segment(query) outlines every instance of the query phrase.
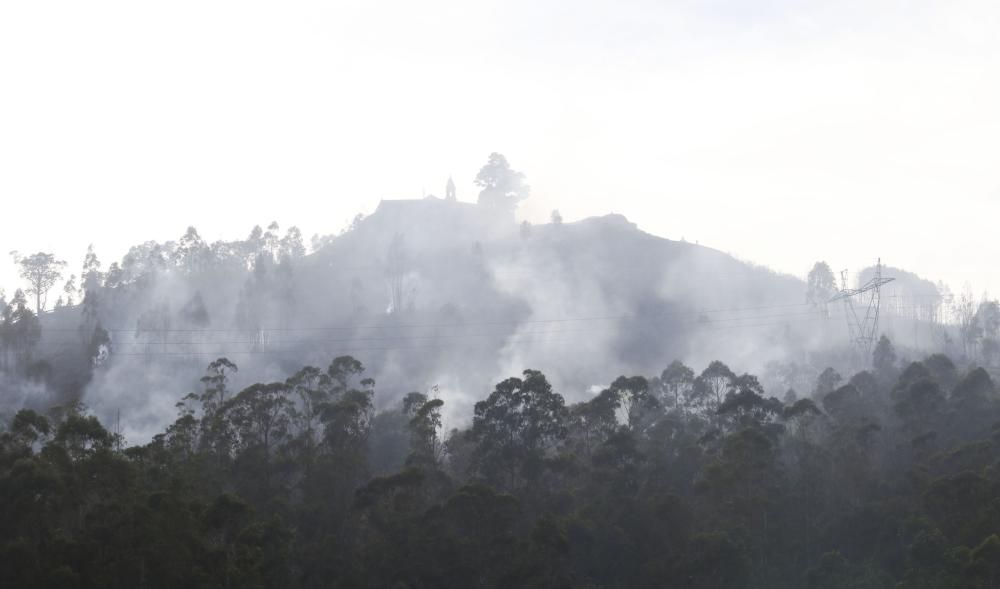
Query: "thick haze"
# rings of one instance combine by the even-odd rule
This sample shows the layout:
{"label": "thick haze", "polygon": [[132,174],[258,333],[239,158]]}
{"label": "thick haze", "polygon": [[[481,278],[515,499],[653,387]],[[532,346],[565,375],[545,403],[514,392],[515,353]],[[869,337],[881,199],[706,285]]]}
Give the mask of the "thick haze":
{"label": "thick haze", "polygon": [[[207,240],[241,237],[256,223],[298,224],[306,235],[337,232],[356,212],[372,212],[380,198],[442,194],[448,174],[454,175],[460,199],[474,200],[473,175],[491,151],[503,151],[534,189],[518,215],[541,222],[557,207],[567,220],[616,211],[652,233],[706,244],[802,277],[816,258],[857,270],[877,257],[930,279],[999,292],[1000,278],[991,275],[993,226],[1000,200],[1000,74],[1000,6],[993,2],[715,2],[505,2],[175,2],[159,5],[130,2],[6,2],[0,5],[0,189],[4,204],[0,251],[54,250],[75,272],[90,241],[104,260],[118,259],[133,243],[177,238],[193,223]],[[12,291],[17,281],[12,262],[0,262],[0,285]]]}

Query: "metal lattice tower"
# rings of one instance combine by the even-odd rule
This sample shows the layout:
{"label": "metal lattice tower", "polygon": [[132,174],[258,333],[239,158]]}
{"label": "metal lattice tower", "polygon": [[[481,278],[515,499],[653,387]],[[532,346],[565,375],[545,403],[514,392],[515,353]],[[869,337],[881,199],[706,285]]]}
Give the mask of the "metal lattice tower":
{"label": "metal lattice tower", "polygon": [[[876,266],[874,276],[866,283],[855,289],[848,289],[847,284],[847,270],[841,272],[841,290],[828,301],[833,302],[840,300],[844,303],[851,345],[857,354],[864,358],[870,357],[877,334],[881,297],[881,287],[895,279],[883,277],[880,258]],[[854,305],[856,299],[859,305]]]}

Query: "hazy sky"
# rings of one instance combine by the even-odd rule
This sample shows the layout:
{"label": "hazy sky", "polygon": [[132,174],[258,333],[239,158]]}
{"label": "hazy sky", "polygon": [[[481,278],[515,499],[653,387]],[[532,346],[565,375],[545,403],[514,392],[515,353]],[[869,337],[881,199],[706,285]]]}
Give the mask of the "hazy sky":
{"label": "hazy sky", "polygon": [[441,194],[450,173],[462,199],[475,200],[474,175],[490,151],[499,151],[528,176],[534,195],[521,208],[522,217],[541,222],[557,207],[567,220],[619,211],[651,233],[706,244],[782,271],[803,275],[817,258],[855,270],[877,258],[959,287],[966,281],[1000,295],[1000,275],[994,269],[1000,189],[1000,7],[995,1],[632,1],[274,2],[0,1],[0,284],[11,293],[17,280],[7,251],[53,250],[77,271],[91,241],[106,264],[136,242],[177,238],[193,223],[207,240],[243,237],[255,223],[299,224],[306,235],[337,232],[357,212],[371,213],[379,199]]}

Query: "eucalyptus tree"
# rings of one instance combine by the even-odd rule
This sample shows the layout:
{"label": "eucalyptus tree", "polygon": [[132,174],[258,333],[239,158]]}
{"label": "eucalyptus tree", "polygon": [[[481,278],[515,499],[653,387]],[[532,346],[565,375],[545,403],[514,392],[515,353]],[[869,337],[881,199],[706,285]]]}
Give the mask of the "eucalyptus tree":
{"label": "eucalyptus tree", "polygon": [[554,391],[544,375],[539,371],[527,369],[523,373],[523,378],[511,377],[497,384],[494,390],[486,400],[476,403],[471,434],[476,444],[473,461],[474,468],[480,476],[508,491],[516,490],[538,474],[547,452],[567,436],[566,424],[567,412],[562,396]]}
{"label": "eucalyptus tree", "polygon": [[29,255],[23,256],[16,252],[11,252],[15,262],[19,267],[20,276],[29,283],[29,287],[26,292],[35,297],[36,308],[35,313],[40,315],[45,306],[48,293],[62,276],[61,269],[66,266],[66,262],[55,258],[52,253],[39,252]]}

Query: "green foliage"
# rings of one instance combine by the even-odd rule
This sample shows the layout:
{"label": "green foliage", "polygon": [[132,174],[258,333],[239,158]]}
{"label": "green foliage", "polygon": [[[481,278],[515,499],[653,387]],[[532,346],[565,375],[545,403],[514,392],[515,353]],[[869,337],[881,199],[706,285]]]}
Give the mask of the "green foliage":
{"label": "green foliage", "polygon": [[477,444],[474,461],[477,473],[491,483],[507,491],[515,490],[536,477],[546,455],[556,443],[566,436],[565,421],[566,411],[562,396],[554,392],[543,374],[533,370],[524,370],[524,379],[513,377],[501,382],[487,399],[476,404],[471,433]]}
{"label": "green foliage", "polygon": [[621,376],[597,395],[569,407],[539,370],[504,380],[474,410],[470,428],[441,434],[444,400],[413,392],[380,413],[375,412],[375,386],[358,360],[343,355],[324,369],[304,366],[285,381],[258,383],[231,392],[236,365],[222,357],[209,365],[199,390],[180,401],[177,419],[147,445],[122,448],[122,441],[79,405],[44,414],[25,409],[12,417],[0,437],[0,587],[475,587],[878,588],[990,588],[1000,584],[1000,484],[997,468],[1000,408],[993,381],[983,368],[959,375],[945,357],[908,365],[891,383],[867,372],[852,376],[847,384],[827,373],[823,397],[783,403],[768,395],[757,378],[714,362],[700,374],[674,362],[656,378]]}

